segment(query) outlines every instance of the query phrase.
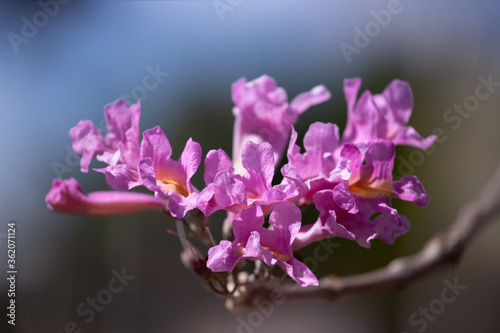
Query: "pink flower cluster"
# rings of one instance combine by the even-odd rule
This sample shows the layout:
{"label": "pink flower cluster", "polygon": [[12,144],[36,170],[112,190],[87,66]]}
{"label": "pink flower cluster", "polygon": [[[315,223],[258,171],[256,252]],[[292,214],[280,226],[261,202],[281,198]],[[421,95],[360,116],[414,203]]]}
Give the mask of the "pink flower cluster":
{"label": "pink flower cluster", "polygon": [[[107,183],[114,191],[85,194],[74,179],[55,181],[45,200],[53,211],[95,215],[118,214],[150,209],[163,210],[180,220],[193,210],[200,210],[206,217],[219,210],[227,211],[233,236],[209,248],[205,267],[214,272],[231,272],[239,262],[258,259],[269,266],[278,265],[301,286],[318,285],[318,280],[306,265],[294,257],[294,251],[321,239],[340,236],[354,241],[367,249],[374,238],[390,244],[410,229],[409,220],[390,205],[393,197],[414,202],[420,206],[426,206],[430,198],[416,176],[404,176],[397,181],[392,178],[396,144],[426,149],[435,141],[435,135],[423,139],[408,123],[412,111],[413,97],[409,84],[399,80],[392,81],[381,94],[372,95],[368,90],[358,97],[361,79],[345,79],[344,88],[348,109],[348,122],[341,138],[336,124],[318,122],[311,125],[303,139],[304,153],[297,144],[297,133],[293,127],[299,116],[309,108],[330,99],[330,92],[322,85],[299,95],[289,103],[285,90],[277,86],[275,80],[265,75],[249,82],[242,78],[232,85],[235,118],[232,159],[221,149],[207,152],[204,163],[205,187],[199,190],[190,183],[201,162],[201,145],[189,138],[178,161],[171,160],[172,148],[160,126],[144,131],[141,142],[139,133],[140,103],[129,106],[121,99],[104,107],[108,133],[104,136],[91,121],[82,121],[69,131],[74,151],[81,156],[81,172],[87,172],[93,157],[109,166],[94,170],[105,174]],[[320,212],[317,221],[311,224],[303,224],[300,208],[312,204]],[[136,186],[144,186],[154,194],[150,195],[127,191]],[[288,162],[279,170],[275,170],[285,152]],[[276,171],[282,174],[282,182],[273,185]]]}

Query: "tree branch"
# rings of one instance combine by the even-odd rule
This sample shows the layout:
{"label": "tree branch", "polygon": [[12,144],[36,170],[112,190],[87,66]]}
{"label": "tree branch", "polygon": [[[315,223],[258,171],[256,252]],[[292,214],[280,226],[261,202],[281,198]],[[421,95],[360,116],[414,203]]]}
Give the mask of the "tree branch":
{"label": "tree branch", "polygon": [[302,288],[297,285],[260,285],[248,286],[247,291],[227,301],[226,306],[230,311],[238,311],[250,308],[264,300],[274,299],[271,297],[277,295],[289,301],[311,299],[337,300],[343,297],[405,288],[411,283],[425,276],[441,267],[449,266],[457,263],[471,239],[489,222],[500,212],[500,165],[493,175],[483,187],[477,198],[470,202],[459,210],[457,218],[451,226],[433,236],[424,246],[421,251],[413,255],[396,259],[384,267],[370,272],[344,277],[331,275],[321,278],[319,286]]}

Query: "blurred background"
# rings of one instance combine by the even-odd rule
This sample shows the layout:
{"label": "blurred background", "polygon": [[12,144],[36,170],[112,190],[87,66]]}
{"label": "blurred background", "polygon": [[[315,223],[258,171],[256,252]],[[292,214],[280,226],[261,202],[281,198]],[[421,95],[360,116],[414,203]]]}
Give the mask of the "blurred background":
{"label": "blurred background", "polygon": [[[375,240],[368,251],[349,241],[335,240],[335,249],[314,271],[320,276],[330,273],[341,275],[359,273],[385,265],[394,258],[417,252],[430,236],[450,225],[462,205],[474,197],[499,163],[500,87],[492,85],[490,95],[462,115],[446,110],[472,100],[481,78],[500,83],[500,51],[498,15],[500,4],[486,0],[316,1],[280,0],[160,1],[155,2],[42,0],[0,3],[0,150],[2,158],[0,165],[0,239],[2,332],[156,332],[500,332],[500,274],[498,237],[500,233],[500,221],[491,224],[474,239],[457,268],[436,273],[401,292],[379,294],[329,303],[319,301],[277,305],[271,313],[247,312],[235,315],[224,309],[224,301],[205,290],[197,276],[179,263],[180,242],[166,230],[176,228],[173,221],[156,212],[97,218],[55,214],[47,209],[44,199],[54,177],[76,178],[87,192],[109,189],[101,173],[82,174],[70,148],[69,129],[85,118],[103,126],[103,106],[123,96],[130,103],[142,99],[141,131],[159,124],[172,142],[176,159],[189,136],[201,143],[204,153],[219,147],[230,153],[232,139],[231,84],[242,76],[250,80],[267,73],[292,97],[319,84],[325,84],[333,94],[331,100],[307,111],[296,125],[300,141],[312,121],[329,121],[345,127],[346,109],[342,87],[344,78],[362,77],[364,89],[379,93],[394,77],[410,82],[415,96],[413,115],[410,122],[424,137],[440,130],[444,138],[427,153],[404,147],[397,149],[396,179],[403,174],[417,174],[432,198],[426,209],[393,199],[394,205],[412,222],[412,230],[391,246]],[[7,222],[16,222],[16,326],[7,325]],[[91,315],[78,313],[77,308],[89,298],[103,297],[114,272],[135,277],[102,308]],[[450,304],[439,301],[448,282],[466,286]],[[161,73],[146,86],[143,81],[150,72]],[[203,186],[201,167],[193,182],[199,188]],[[222,215],[216,215],[212,222],[215,230],[222,222]],[[312,255],[313,246],[302,253],[304,257]],[[95,160],[91,167],[103,166]]]}

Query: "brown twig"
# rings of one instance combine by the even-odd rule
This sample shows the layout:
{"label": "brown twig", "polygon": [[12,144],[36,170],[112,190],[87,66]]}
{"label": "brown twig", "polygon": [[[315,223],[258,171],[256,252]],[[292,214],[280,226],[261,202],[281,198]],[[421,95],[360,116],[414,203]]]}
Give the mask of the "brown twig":
{"label": "brown twig", "polygon": [[339,277],[332,275],[321,278],[319,286],[302,288],[296,285],[262,285],[248,286],[247,291],[239,297],[231,299],[226,305],[230,311],[238,311],[250,308],[264,300],[272,299],[273,293],[289,301],[311,299],[337,300],[343,297],[383,291],[402,289],[417,280],[441,267],[447,266],[457,263],[471,239],[489,222],[500,212],[500,165],[493,175],[483,187],[476,199],[461,208],[453,224],[445,230],[434,235],[424,246],[421,251],[413,255],[396,259],[384,267],[370,272],[344,277]]}

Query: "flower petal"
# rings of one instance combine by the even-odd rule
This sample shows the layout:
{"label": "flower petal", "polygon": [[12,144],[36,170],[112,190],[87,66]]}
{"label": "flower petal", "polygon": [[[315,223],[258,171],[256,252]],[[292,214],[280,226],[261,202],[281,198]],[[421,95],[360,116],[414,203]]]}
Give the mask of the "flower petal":
{"label": "flower petal", "polygon": [[272,187],[272,179],[274,175],[274,160],[272,148],[269,143],[256,144],[252,142],[248,142],[243,149],[242,158],[242,163],[248,174],[243,176],[243,180],[247,188],[247,192],[253,193],[256,197],[260,197],[259,194],[263,193]]}
{"label": "flower petal", "polygon": [[129,165],[125,164],[119,164],[100,169],[94,169],[94,171],[104,173],[106,177],[106,181],[111,188],[115,190],[122,191],[128,190],[132,188],[137,186],[142,185],[139,176],[139,172],[131,169]]}
{"label": "flower petal", "polygon": [[235,242],[246,243],[251,232],[258,229],[263,226],[264,221],[264,217],[261,206],[257,204],[247,209],[242,211],[236,215],[233,221],[233,231],[235,238]]}
{"label": "flower petal", "polygon": [[97,154],[102,153],[105,151],[104,143],[101,132],[90,120],[83,120],[70,130],[69,134],[72,142],[72,147],[76,154],[83,156],[80,162],[81,168],[81,172],[87,173],[92,157]]}
{"label": "flower petal", "polygon": [[234,174],[234,169],[231,163],[231,159],[229,157],[222,149],[216,150],[210,150],[205,159],[205,169],[204,180],[207,185],[214,182],[216,175],[221,171],[227,172],[232,175]]}
{"label": "flower petal", "polygon": [[184,150],[180,157],[179,161],[186,173],[187,180],[189,181],[196,171],[201,161],[201,147],[196,141],[195,143],[190,137],[187,142]]}
{"label": "flower petal", "polygon": [[140,151],[139,146],[139,125],[141,110],[141,103],[140,101],[130,106],[122,99],[118,100],[109,104],[104,107],[105,116],[107,124],[108,132],[104,140],[108,149],[116,150],[119,148],[119,144],[122,144],[121,153],[123,162],[135,169],[138,163]]}
{"label": "flower petal", "polygon": [[416,176],[403,176],[400,180],[393,183],[393,196],[403,200],[414,202],[421,206],[426,206],[429,202],[430,198],[423,186]]}
{"label": "flower petal", "polygon": [[161,129],[159,125],[155,127],[144,131],[143,135],[143,139],[141,144],[140,153],[141,159],[147,158],[151,158],[152,162],[155,167],[162,163],[164,161],[169,159],[172,153],[172,149],[167,137]]}
{"label": "flower petal", "polygon": [[302,93],[295,97],[290,104],[290,108],[292,109],[295,114],[301,114],[305,111],[312,106],[325,102],[331,98],[331,94],[326,87],[322,85],[318,85],[307,92]]}
{"label": "flower petal", "polygon": [[221,171],[216,176],[213,183],[209,184],[206,188],[201,191],[198,197],[196,205],[198,209],[203,212],[205,216],[208,216],[217,210],[222,209],[227,209],[231,206],[237,205],[246,206],[247,202],[246,190],[242,181],[234,177],[227,172]]}
{"label": "flower petal", "polygon": [[292,264],[282,261],[278,261],[278,265],[287,272],[289,276],[297,282],[301,287],[305,287],[310,285],[315,286],[319,286],[319,281],[309,268],[303,263],[296,259],[293,259]]}
{"label": "flower petal", "polygon": [[232,246],[232,243],[226,240],[222,240],[219,244],[213,247],[208,250],[208,254],[207,267],[214,272],[221,272],[223,271],[232,272],[235,266],[238,261],[238,259],[234,254]]}

